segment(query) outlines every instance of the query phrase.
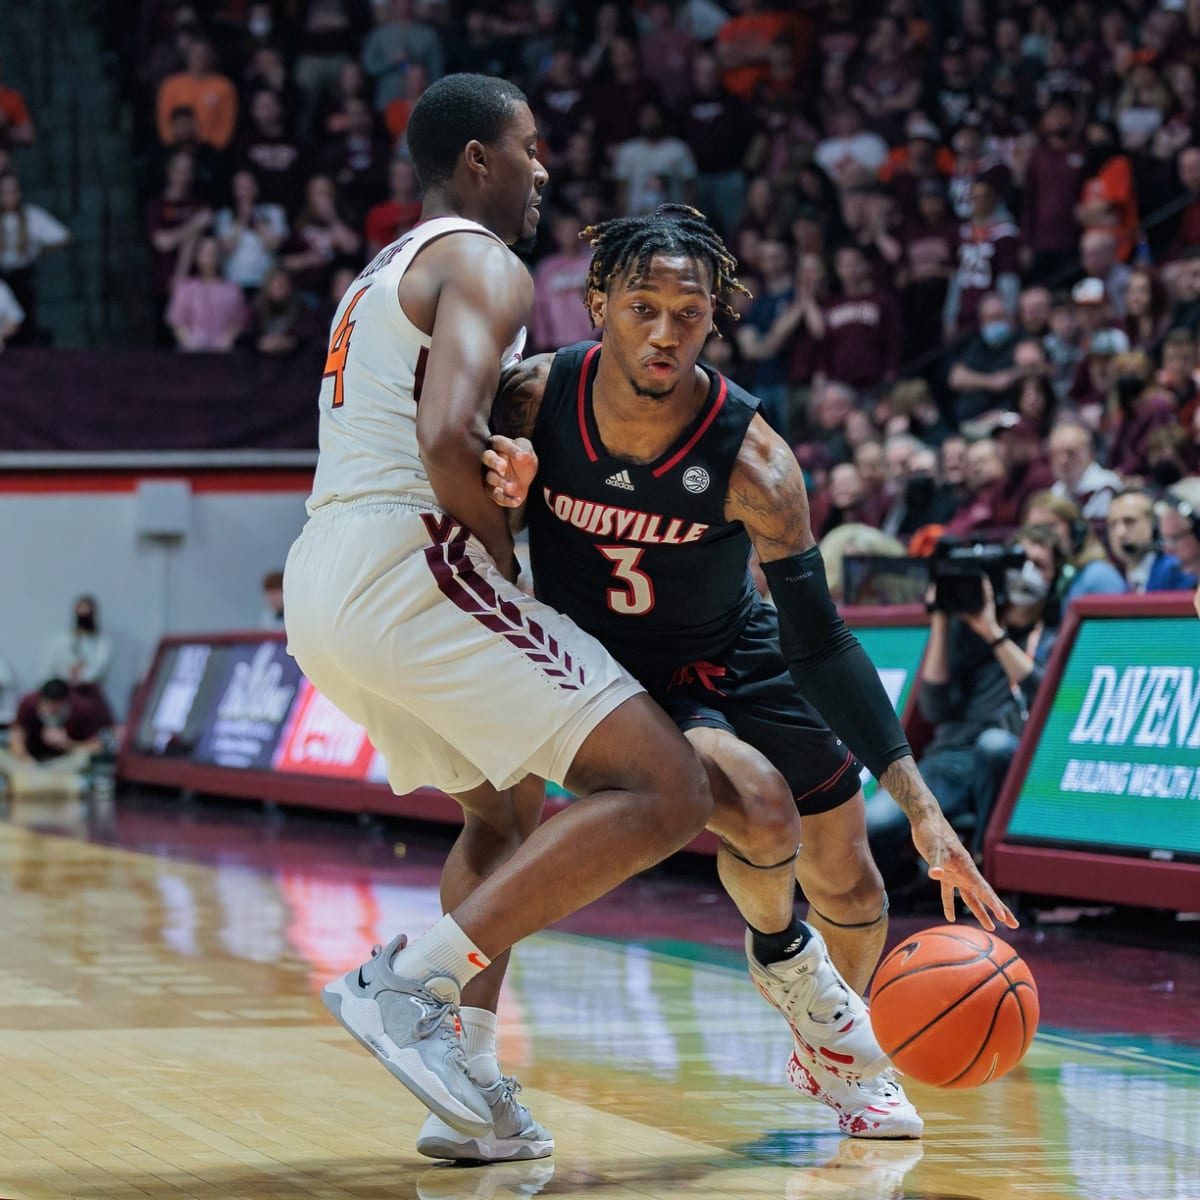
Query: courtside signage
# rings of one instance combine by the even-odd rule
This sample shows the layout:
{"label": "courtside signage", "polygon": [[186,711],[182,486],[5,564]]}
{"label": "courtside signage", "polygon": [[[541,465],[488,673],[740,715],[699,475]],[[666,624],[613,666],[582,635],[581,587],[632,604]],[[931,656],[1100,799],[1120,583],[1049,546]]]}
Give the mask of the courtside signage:
{"label": "courtside signage", "polygon": [[1070,844],[1117,853],[1140,851],[1154,858],[1200,857],[1200,631],[1194,617],[1138,617],[1111,619],[1083,619],[1008,824],[1007,840]]}
{"label": "courtside signage", "polygon": [[[877,669],[880,679],[898,716],[903,717],[928,639],[928,627],[923,625],[911,626],[864,626],[855,624],[854,632]],[[861,780],[865,797],[870,799],[879,785],[864,767]]]}

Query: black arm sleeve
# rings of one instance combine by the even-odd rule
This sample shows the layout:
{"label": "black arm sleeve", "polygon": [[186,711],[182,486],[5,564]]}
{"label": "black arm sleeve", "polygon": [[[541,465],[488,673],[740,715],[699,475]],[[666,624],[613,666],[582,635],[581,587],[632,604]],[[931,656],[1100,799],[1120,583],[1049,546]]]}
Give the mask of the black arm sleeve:
{"label": "black arm sleeve", "polygon": [[876,669],[858,641],[839,615],[829,593],[823,562],[816,547],[788,558],[762,564],[779,616],[782,649],[791,675],[802,693],[836,733],[877,778],[895,761],[912,752]]}

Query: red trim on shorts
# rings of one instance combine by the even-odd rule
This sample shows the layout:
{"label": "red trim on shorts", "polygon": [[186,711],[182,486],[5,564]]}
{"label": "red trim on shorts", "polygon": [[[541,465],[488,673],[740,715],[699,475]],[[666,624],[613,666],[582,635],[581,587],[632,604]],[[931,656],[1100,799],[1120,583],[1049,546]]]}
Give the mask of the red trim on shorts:
{"label": "red trim on shorts", "polygon": [[714,421],[725,401],[727,396],[727,381],[721,374],[719,389],[711,408],[702,423],[681,449],[665,463],[654,469],[652,473],[654,478],[659,478],[682,460],[694,447]]}
{"label": "red trim on shorts", "polygon": [[524,615],[516,603],[498,596],[494,589],[477,571],[466,551],[466,538],[460,537],[444,542],[436,541],[423,552],[439,589],[444,596],[490,631],[502,637],[536,666],[541,673],[562,690],[577,691],[586,684],[585,672],[536,621]]}
{"label": "red trim on shorts", "polygon": [[826,780],[800,795],[795,797],[795,801],[798,803],[817,793],[827,790],[837,783],[854,761],[854,755],[848,751],[846,758],[839,768]]}
{"label": "red trim on shorts", "polygon": [[587,382],[591,362],[600,349],[600,344],[596,344],[586,352],[582,364],[578,387],[577,400],[577,409],[579,425],[584,447],[590,462],[598,462],[598,457],[589,434],[586,417]]}

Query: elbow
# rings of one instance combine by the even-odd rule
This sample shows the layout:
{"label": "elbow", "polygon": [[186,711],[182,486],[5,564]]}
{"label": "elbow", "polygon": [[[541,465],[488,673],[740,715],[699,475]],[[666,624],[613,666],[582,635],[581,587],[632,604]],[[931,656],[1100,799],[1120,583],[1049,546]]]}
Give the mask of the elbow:
{"label": "elbow", "polygon": [[476,445],[476,440],[468,431],[448,425],[440,425],[432,428],[418,430],[421,461],[431,473],[441,473],[461,470],[464,463],[474,461],[482,467],[481,460],[483,445],[481,441]]}

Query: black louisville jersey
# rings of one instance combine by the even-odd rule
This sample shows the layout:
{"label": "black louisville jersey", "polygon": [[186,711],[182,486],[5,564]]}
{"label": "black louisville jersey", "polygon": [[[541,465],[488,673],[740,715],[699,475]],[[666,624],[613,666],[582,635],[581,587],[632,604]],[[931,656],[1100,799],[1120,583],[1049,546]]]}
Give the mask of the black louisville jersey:
{"label": "black louisville jersey", "polygon": [[694,420],[656,462],[640,465],[610,456],[600,439],[592,405],[592,390],[601,349],[596,343],[584,343],[556,352],[531,440],[540,460],[539,474],[528,500],[527,513],[537,597],[566,614],[595,636],[652,692],[665,688],[676,667],[716,658],[733,643],[758,598],[748,568],[750,543],[743,526],[724,517],[729,478],[759,401],[711,369],[709,395]]}

